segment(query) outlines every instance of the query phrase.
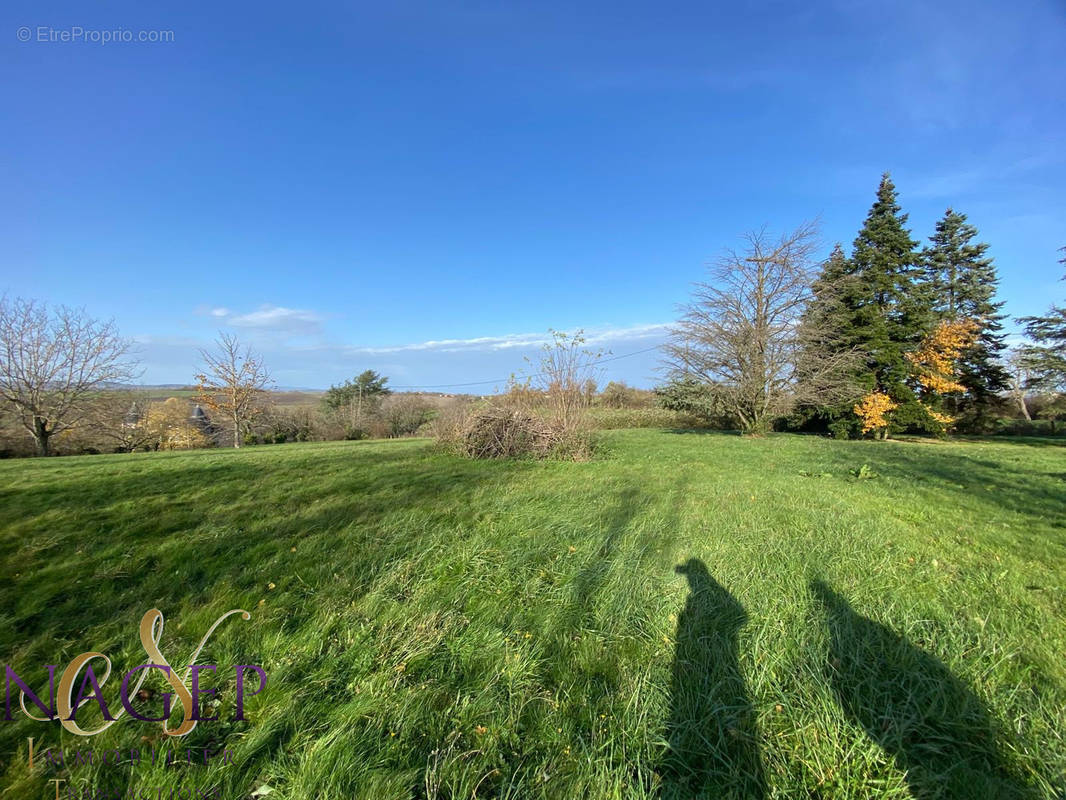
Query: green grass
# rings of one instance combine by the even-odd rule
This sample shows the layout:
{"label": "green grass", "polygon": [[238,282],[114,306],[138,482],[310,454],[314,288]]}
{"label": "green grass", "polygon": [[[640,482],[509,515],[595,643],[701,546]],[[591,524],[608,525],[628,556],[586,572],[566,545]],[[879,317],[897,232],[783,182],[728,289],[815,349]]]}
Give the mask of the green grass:
{"label": "green grass", "polygon": [[[246,798],[265,785],[276,798],[988,797],[1062,797],[1066,791],[1066,447],[1040,439],[961,443],[850,442],[782,435],[759,439],[645,430],[606,433],[604,453],[591,463],[471,462],[438,453],[425,441],[286,445],[235,451],[101,456],[0,463],[0,654],[33,686],[44,691],[44,664],[61,664],[87,649],[109,653],[119,674],[144,659],[135,628],[146,608],[159,607],[168,619],[160,648],[180,664],[218,615],[236,606],[252,611],[251,621],[228,620],[211,639],[200,662],[263,664],[269,677],[268,689],[250,702],[248,722],[232,722],[233,672],[220,675],[222,723],[202,723],[182,745],[232,749],[234,765],[201,767],[78,767],[68,775],[74,788],[220,786],[219,798]],[[39,747],[146,748],[163,744],[160,725],[123,720],[90,741],[23,719],[0,723],[0,788],[5,799],[52,797],[51,770],[27,770],[25,736],[37,736]]]}

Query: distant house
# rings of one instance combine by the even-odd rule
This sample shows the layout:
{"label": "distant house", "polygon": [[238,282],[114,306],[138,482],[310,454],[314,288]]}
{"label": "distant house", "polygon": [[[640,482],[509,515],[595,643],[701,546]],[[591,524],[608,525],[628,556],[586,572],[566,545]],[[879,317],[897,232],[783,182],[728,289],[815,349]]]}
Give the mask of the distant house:
{"label": "distant house", "polygon": [[191,426],[201,433],[217,441],[220,431],[218,427],[212,421],[201,405],[197,403],[193,405],[190,413],[189,422]]}
{"label": "distant house", "polygon": [[122,422],[123,429],[134,429],[148,422],[148,409],[134,400],[125,415]]}

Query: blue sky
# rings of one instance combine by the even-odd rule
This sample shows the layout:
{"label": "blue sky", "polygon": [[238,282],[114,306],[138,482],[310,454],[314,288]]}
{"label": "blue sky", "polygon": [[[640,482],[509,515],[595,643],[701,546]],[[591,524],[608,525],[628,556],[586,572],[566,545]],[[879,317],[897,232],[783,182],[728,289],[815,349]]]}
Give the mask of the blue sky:
{"label": "blue sky", "polygon": [[[881,171],[891,170],[915,236],[924,239],[948,204],[967,214],[993,248],[1010,314],[1037,313],[1064,294],[1057,249],[1066,243],[1066,10],[1061,0],[1011,2],[485,3],[290,4],[32,3],[19,0],[0,9],[0,186],[0,290],[84,307],[138,340],[148,382],[186,382],[196,369],[197,350],[220,329],[233,330],[262,350],[281,385],[323,387],[372,366],[402,385],[493,381],[518,369],[548,328],[585,328],[595,344],[621,356],[654,345],[710,259],[750,228],[784,229],[820,216],[826,253],[836,239],[850,244],[870,204]],[[78,27],[85,31],[173,31],[170,43],[38,41]],[[656,381],[654,352],[605,364],[606,376],[648,386]]]}

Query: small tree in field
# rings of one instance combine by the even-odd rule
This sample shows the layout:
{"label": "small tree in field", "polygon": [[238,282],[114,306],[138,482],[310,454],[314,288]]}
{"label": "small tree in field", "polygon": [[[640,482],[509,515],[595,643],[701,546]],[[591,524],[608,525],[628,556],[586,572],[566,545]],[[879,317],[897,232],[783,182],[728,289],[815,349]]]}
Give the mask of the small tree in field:
{"label": "small tree in field", "polygon": [[889,423],[888,414],[900,405],[894,401],[886,393],[874,391],[866,395],[854,406],[853,410],[860,420],[861,429],[864,434],[873,432],[876,438],[886,438]]}
{"label": "small tree in field", "polygon": [[242,348],[236,337],[220,332],[216,352],[200,351],[204,366],[203,371],[196,376],[197,386],[197,402],[205,405],[223,417],[231,428],[234,448],[240,448],[243,434],[265,410],[265,395],[272,381],[260,357],[248,348]]}
{"label": "small tree in field", "polygon": [[945,397],[964,392],[966,388],[960,377],[960,363],[964,353],[974,346],[979,330],[977,323],[969,319],[943,320],[926,336],[917,350],[906,353],[906,357],[916,370],[917,393],[924,409],[941,428],[941,433],[955,422],[955,418],[943,412],[938,406],[942,406]]}
{"label": "small tree in field", "polygon": [[[534,377],[534,386],[543,392],[552,420],[564,434],[577,430],[584,423],[587,410],[591,403],[598,374],[595,364],[604,356],[604,351],[592,351],[585,348],[586,340],[582,329],[572,334],[551,330],[552,341],[544,345],[537,373]],[[591,384],[593,391],[588,391]]]}
{"label": "small tree in field", "polygon": [[341,384],[331,386],[322,399],[324,408],[343,423],[346,437],[351,438],[362,438],[367,435],[373,418],[380,413],[383,400],[393,392],[387,387],[388,378],[369,368],[356,376],[354,380],[348,380]]}
{"label": "small tree in field", "polygon": [[135,377],[136,371],[130,359],[130,342],[120,337],[113,321],[102,322],[88,317],[84,311],[60,306],[50,311],[45,304],[20,298],[12,300],[0,297],[0,397],[13,412],[20,425],[34,440],[38,456],[49,456],[51,438],[77,426],[83,422],[92,399],[111,384],[127,382]]}

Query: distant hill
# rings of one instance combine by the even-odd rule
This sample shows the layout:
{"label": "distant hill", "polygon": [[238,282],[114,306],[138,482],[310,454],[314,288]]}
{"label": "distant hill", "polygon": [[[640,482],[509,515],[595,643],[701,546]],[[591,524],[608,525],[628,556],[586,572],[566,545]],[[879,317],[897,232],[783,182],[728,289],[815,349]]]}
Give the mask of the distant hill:
{"label": "distant hill", "polygon": [[[188,384],[160,384],[120,385],[116,384],[109,388],[124,389],[146,393],[153,400],[164,400],[171,397],[190,398],[196,394],[197,390],[195,386]],[[324,392],[320,390],[306,388],[282,386],[274,389],[270,393],[275,404],[282,406],[297,405],[306,405],[318,402]]]}

